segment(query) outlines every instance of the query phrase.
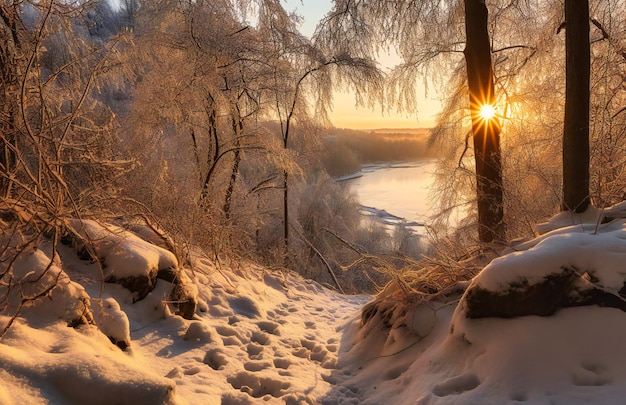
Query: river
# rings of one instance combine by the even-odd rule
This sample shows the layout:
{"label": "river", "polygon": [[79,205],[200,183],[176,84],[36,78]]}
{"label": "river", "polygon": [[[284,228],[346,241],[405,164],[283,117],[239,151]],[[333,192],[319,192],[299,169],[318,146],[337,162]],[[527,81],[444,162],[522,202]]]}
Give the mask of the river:
{"label": "river", "polygon": [[430,159],[409,162],[385,163],[364,165],[359,176],[344,181],[357,196],[358,200],[362,207],[361,212],[365,215],[370,216],[392,227],[403,221],[412,229],[421,234],[425,233],[424,224],[428,224],[428,219],[432,212],[430,193],[434,180],[433,172],[437,161]]}

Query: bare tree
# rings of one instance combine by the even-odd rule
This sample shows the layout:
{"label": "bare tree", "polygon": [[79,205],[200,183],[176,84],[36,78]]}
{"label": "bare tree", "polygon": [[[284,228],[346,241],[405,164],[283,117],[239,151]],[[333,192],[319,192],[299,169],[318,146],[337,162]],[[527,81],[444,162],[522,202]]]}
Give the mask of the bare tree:
{"label": "bare tree", "polygon": [[20,73],[23,69],[23,58],[18,58],[22,53],[22,45],[25,33],[18,4],[14,2],[5,2],[0,7],[0,30],[3,39],[0,43],[0,114],[0,139],[2,143],[0,149],[0,169],[3,173],[0,177],[0,196],[9,197],[11,188],[11,180],[15,172],[16,159],[17,137],[19,125],[18,121]]}
{"label": "bare tree", "polygon": [[111,112],[98,98],[99,89],[106,86],[106,72],[111,72],[116,62],[111,56],[117,46],[123,42],[123,36],[99,45],[91,43],[85,21],[72,17],[96,5],[92,2],[76,5],[52,0],[44,2],[7,2],[0,7],[2,18],[0,28],[6,35],[7,40],[0,45],[3,90],[0,99],[2,106],[0,176],[4,197],[26,198],[35,206],[58,213],[70,207],[74,210],[79,199],[87,201],[97,188],[96,183],[104,180],[114,169],[116,158],[112,149],[114,124]]}
{"label": "bare tree", "polygon": [[[275,102],[274,114],[279,119],[283,147],[285,151],[289,150],[295,121],[298,121],[303,128],[314,116],[323,123],[327,117],[333,94],[333,83],[356,89],[360,94],[369,89],[373,95],[380,91],[382,75],[375,63],[371,59],[356,57],[341,49],[332,49],[311,41],[300,33],[295,22],[276,1],[265,1],[260,11],[259,26],[260,33],[272,39],[270,45],[276,58],[271,61],[274,71],[274,83],[271,97]],[[282,175],[283,201],[283,240],[285,252],[289,253],[290,233],[289,200],[289,171],[284,169]],[[312,99],[313,107],[307,107]]]}
{"label": "bare tree", "polygon": [[[58,267],[58,244],[69,235],[77,236],[69,224],[71,220],[89,215],[106,215],[114,200],[117,179],[128,163],[115,147],[116,123],[114,113],[102,102],[104,89],[110,84],[118,63],[115,55],[126,39],[122,36],[113,38],[110,42],[93,41],[83,17],[96,2],[69,2],[50,0],[46,1],[4,1],[0,7],[0,67],[1,71],[0,86],[0,183],[3,191],[0,197],[1,236],[0,259],[1,264],[0,277],[8,295],[17,294],[19,304],[11,314],[12,318],[0,334],[5,332],[24,306],[49,296],[66,276]],[[50,241],[51,256],[48,263],[35,278],[23,284],[29,278],[16,275],[13,264],[24,252],[36,250],[44,237]],[[76,322],[90,322],[87,317]],[[2,311],[7,314],[7,306]]]}
{"label": "bare tree", "polygon": [[[396,106],[409,111],[415,111],[416,76],[430,74],[439,61],[451,68],[460,61],[458,56],[465,54],[467,84],[469,88],[469,111],[472,123],[474,153],[476,168],[475,174],[479,233],[480,242],[488,242],[505,239],[504,212],[500,139],[500,125],[497,118],[484,119],[479,112],[485,104],[495,109],[496,98],[491,57],[491,41],[488,34],[489,24],[487,7],[484,1],[465,0],[448,3],[426,1],[418,3],[406,1],[396,1],[381,3],[371,3],[360,1],[336,1],[335,11],[326,20],[326,29],[335,34],[325,34],[325,38],[336,46],[337,41],[341,42],[343,38],[352,38],[361,45],[351,44],[356,49],[361,49],[370,56],[378,44],[397,46],[405,61],[395,69],[391,76],[392,82],[390,98],[395,101]],[[459,29],[465,23],[465,39]],[[364,45],[364,41],[370,41],[370,46]]]}

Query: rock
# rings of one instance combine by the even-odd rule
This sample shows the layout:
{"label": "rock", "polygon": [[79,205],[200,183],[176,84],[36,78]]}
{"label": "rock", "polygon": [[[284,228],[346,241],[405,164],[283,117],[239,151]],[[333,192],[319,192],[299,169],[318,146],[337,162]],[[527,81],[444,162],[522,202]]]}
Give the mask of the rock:
{"label": "rock", "polygon": [[156,275],[158,270],[154,269],[155,270],[148,273],[134,276],[117,277],[113,274],[110,274],[105,280],[105,282],[119,284],[135,294],[133,298],[133,302],[139,301],[145,298],[149,292],[155,289],[157,279]]}
{"label": "rock", "polygon": [[93,319],[90,309],[90,298],[82,286],[74,281],[61,269],[62,265],[58,259],[52,259],[39,248],[22,252],[14,258],[11,268],[7,270],[0,268],[2,272],[0,287],[0,297],[4,297],[4,305],[0,310],[0,314],[12,315],[19,311],[19,315],[31,321],[46,324],[61,321],[72,327],[93,323]]}
{"label": "rock", "polygon": [[92,312],[94,316],[95,322],[99,329],[110,339],[112,343],[118,346],[121,350],[125,351],[130,345],[131,340],[130,335],[130,323],[126,314],[121,308],[118,302],[113,297],[107,297],[98,302],[93,301]]}
{"label": "rock", "polygon": [[[549,316],[564,308],[586,306],[595,306],[616,308],[626,312],[626,273],[623,266],[626,261],[626,221],[621,220],[606,224],[590,233],[589,227],[597,223],[588,223],[553,230],[522,245],[515,246],[517,250],[492,261],[474,278],[461,299],[455,315],[467,319],[491,317],[510,318],[525,316]],[[558,224],[564,221],[561,214],[552,222]]]}
{"label": "rock", "polygon": [[147,294],[155,288],[158,274],[161,273],[163,277],[170,277],[175,274],[178,267],[178,262],[175,255],[169,251],[154,245],[125,230],[114,225],[104,224],[91,220],[71,220],[72,233],[85,241],[83,245],[79,244],[75,247],[90,246],[101,261],[103,267],[106,282],[117,283],[123,286],[135,294],[134,301],[138,301],[145,298]]}
{"label": "rock", "polygon": [[176,267],[166,267],[168,268],[159,269],[157,274],[157,278],[161,279],[174,284],[178,284],[178,278],[179,269]]}
{"label": "rock", "polygon": [[[494,291],[481,287],[479,283],[475,283],[470,286],[461,300],[460,307],[464,312],[467,318],[480,318],[491,317],[510,318],[535,315],[540,316],[549,316],[564,308],[595,305],[602,307],[611,307],[626,311],[626,301],[620,295],[599,286],[591,282],[587,273],[583,274],[571,267],[563,267],[561,271],[545,275],[542,280],[531,284],[527,279],[522,279],[510,284],[505,288]],[[620,291],[626,292],[626,282]]]}

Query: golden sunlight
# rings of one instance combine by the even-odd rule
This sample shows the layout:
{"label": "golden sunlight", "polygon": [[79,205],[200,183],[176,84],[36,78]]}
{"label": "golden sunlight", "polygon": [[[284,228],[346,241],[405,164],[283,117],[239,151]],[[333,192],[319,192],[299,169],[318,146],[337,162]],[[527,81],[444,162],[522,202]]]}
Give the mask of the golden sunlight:
{"label": "golden sunlight", "polygon": [[480,116],[483,120],[487,121],[492,119],[496,114],[495,108],[492,105],[488,104],[484,104],[480,109]]}

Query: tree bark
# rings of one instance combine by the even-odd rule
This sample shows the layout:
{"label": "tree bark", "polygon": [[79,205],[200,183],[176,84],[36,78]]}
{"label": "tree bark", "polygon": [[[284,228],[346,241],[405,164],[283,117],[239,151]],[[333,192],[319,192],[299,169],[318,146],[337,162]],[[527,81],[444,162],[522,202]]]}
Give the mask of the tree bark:
{"label": "tree bark", "polygon": [[215,102],[212,96],[209,94],[207,98],[208,105],[205,107],[209,123],[208,122],[209,136],[209,150],[207,153],[207,165],[208,167],[206,175],[202,185],[200,202],[207,205],[209,196],[212,177],[214,171],[217,164],[218,158],[220,155],[220,146],[217,125],[217,112]]}
{"label": "tree bark", "polygon": [[488,104],[493,106],[495,101],[495,94],[488,27],[488,11],[484,0],[465,0],[466,47],[464,53],[466,62],[475,157],[476,167],[479,240],[484,243],[505,239],[505,231],[503,205],[503,194],[500,141],[500,125],[497,117],[487,120],[480,117],[480,110],[482,106]]}
{"label": "tree bark", "polygon": [[288,201],[289,203],[288,194],[288,173],[285,169],[283,172],[283,204],[284,224],[283,233],[285,253],[285,266],[288,262],[289,242],[289,210]]}
{"label": "tree bark", "polygon": [[20,42],[18,28],[18,18],[16,6],[6,5],[0,7],[0,36],[4,37],[0,46],[0,172],[0,197],[10,197],[11,179],[16,166],[16,156],[18,124],[19,82],[19,63],[16,59],[20,49]]}
{"label": "tree bark", "polygon": [[241,149],[240,138],[243,131],[243,121],[240,113],[239,108],[236,104],[232,109],[231,114],[231,122],[234,139],[234,159],[229,182],[225,196],[225,200],[223,208],[224,214],[226,219],[229,220],[230,216],[232,201],[232,196],[234,192],[235,185],[239,171],[239,167],[241,160]]}
{"label": "tree bark", "polygon": [[566,90],[563,147],[563,194],[562,211],[571,210],[575,212],[584,212],[590,204],[589,189],[590,185],[589,164],[589,119],[590,97],[590,60],[589,19],[589,0],[565,0],[566,36]]}

